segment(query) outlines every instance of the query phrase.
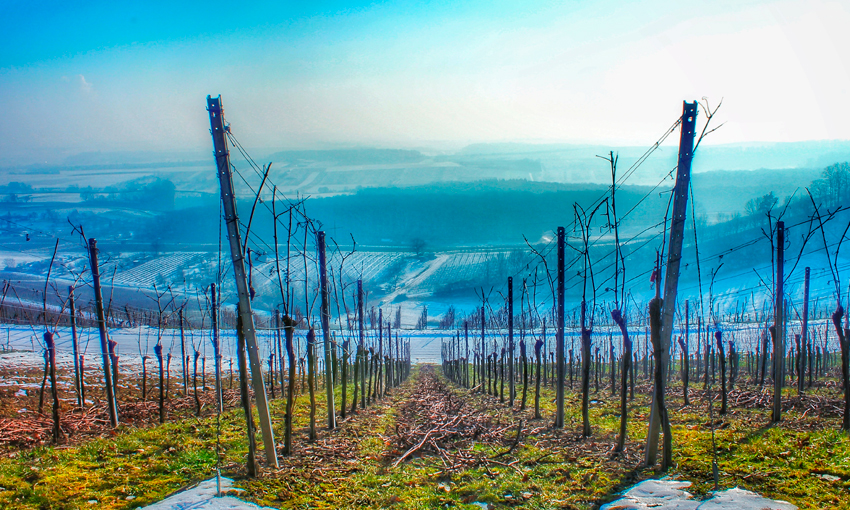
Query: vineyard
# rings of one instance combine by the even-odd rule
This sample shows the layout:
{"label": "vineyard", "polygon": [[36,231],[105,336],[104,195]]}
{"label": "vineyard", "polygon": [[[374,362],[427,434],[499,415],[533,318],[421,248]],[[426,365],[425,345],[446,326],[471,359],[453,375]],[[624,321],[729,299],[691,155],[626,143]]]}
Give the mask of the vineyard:
{"label": "vineyard", "polygon": [[[829,168],[804,196],[753,201],[751,215],[724,236],[696,222],[690,183],[690,166],[717,110],[706,103],[684,103],[682,116],[625,171],[614,152],[599,158],[610,171],[611,183],[592,200],[572,205],[572,215],[525,244],[430,250],[425,240],[415,238],[408,249],[365,248],[334,234],[309,213],[309,197],[282,193],[268,164],[258,165],[223,120],[222,98],[206,98],[221,194],[218,247],[206,251],[136,250],[117,238],[92,238],[69,217],[69,236],[31,229],[41,246],[9,252],[0,299],[0,502],[4,508],[184,508],[191,498],[237,505],[300,508],[850,508],[850,324],[845,310],[846,290],[847,188],[830,186]],[[641,198],[618,203],[618,192],[662,143],[676,132],[680,135],[678,164]]]}

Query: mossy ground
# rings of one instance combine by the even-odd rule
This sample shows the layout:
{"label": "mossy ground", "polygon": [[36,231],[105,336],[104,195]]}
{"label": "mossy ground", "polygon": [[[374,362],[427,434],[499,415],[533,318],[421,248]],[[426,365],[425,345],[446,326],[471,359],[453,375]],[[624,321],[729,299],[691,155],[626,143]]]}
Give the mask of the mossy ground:
{"label": "mossy ground", "polygon": [[[309,409],[307,394],[299,397],[294,415],[297,431],[294,455],[281,458],[280,470],[264,466],[260,478],[246,479],[244,465],[247,448],[241,409],[229,409],[222,415],[219,429],[215,416],[180,416],[162,426],[124,426],[109,436],[61,446],[46,446],[4,453],[0,463],[0,508],[133,508],[152,503],[185,486],[214,475],[217,462],[216,443],[220,444],[222,474],[235,478],[244,498],[263,505],[285,508],[480,508],[479,502],[495,507],[542,508],[595,508],[640,479],[658,475],[655,471],[640,467],[649,411],[649,396],[639,390],[629,407],[629,438],[625,456],[611,454],[619,424],[619,399],[603,388],[592,394],[591,417],[593,435],[581,440],[580,393],[568,391],[565,430],[553,432],[550,422],[554,412],[553,391],[544,388],[540,404],[544,420],[533,420],[533,387],[528,393],[526,410],[510,409],[496,398],[456,387],[454,391],[468,398],[477,412],[490,414],[493,423],[511,426],[507,439],[511,439],[521,418],[525,434],[518,448],[497,460],[462,470],[448,470],[438,455],[415,456],[393,468],[392,463],[400,454],[394,442],[397,411],[408,398],[416,398],[417,368],[410,379],[386,398],[343,422],[331,433],[323,428],[324,391],[317,391],[319,440],[308,444],[306,433]],[[771,426],[769,410],[730,406],[729,414],[720,418],[714,405],[715,440],[721,488],[738,486],[811,509],[850,508],[850,438],[838,431],[839,419],[834,416],[815,416],[791,410],[780,424]],[[674,442],[672,475],[694,482],[692,491],[703,495],[713,488],[711,431],[707,405],[695,390],[693,406],[683,406],[680,386],[674,386],[668,395]],[[282,441],[285,402],[279,398],[270,404],[278,442]],[[489,459],[508,449],[506,445],[475,447]],[[837,399],[835,386],[811,391]]]}

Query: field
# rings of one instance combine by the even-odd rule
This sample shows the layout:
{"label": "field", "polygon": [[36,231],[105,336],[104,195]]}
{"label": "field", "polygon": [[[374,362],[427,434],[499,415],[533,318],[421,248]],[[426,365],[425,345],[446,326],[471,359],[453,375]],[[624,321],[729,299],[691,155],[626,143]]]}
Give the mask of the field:
{"label": "field", "polygon": [[[41,371],[36,359],[28,353],[15,352],[2,355],[3,394],[0,424],[0,506],[7,508],[133,508],[146,505],[194,482],[213,476],[217,465],[245,491],[240,497],[268,506],[287,508],[597,508],[637,481],[657,476],[657,470],[641,467],[651,386],[639,368],[634,399],[629,401],[628,439],[624,453],[613,452],[619,423],[619,397],[614,397],[603,372],[598,390],[591,385],[591,436],[582,439],[579,384],[567,390],[565,428],[553,429],[554,397],[550,378],[540,392],[541,419],[535,419],[533,378],[522,409],[523,392],[520,378],[515,405],[481,392],[481,386],[469,389],[448,380],[438,364],[416,364],[408,380],[327,432],[320,422],[317,440],[308,440],[309,401],[299,378],[296,400],[293,455],[282,457],[280,469],[264,466],[258,478],[246,478],[244,419],[232,381],[224,370],[225,410],[220,419],[215,415],[211,376],[199,383],[200,416],[196,416],[192,389],[186,397],[175,364],[172,368],[166,424],[157,424],[157,383],[149,373],[147,400],[141,400],[139,364],[122,375],[119,395],[123,423],[115,432],[109,428],[95,365],[87,380],[91,402],[84,411],[76,410],[68,362],[58,365],[65,437],[57,446],[49,445],[50,417],[36,412]],[[785,389],[782,423],[770,424],[770,393],[742,375],[736,388],[729,393],[729,413],[720,417],[717,383],[705,391],[701,383],[691,381],[690,405],[683,405],[681,383],[675,382],[667,389],[674,441],[672,476],[695,482],[690,490],[703,497],[713,488],[711,458],[716,451],[720,489],[737,486],[805,508],[850,508],[850,440],[840,432],[840,387],[832,376],[821,378],[800,398],[789,388]],[[284,399],[271,401],[272,416],[278,438],[282,438]],[[416,339],[423,353],[438,337]],[[324,391],[316,391],[316,404],[323,410]]]}

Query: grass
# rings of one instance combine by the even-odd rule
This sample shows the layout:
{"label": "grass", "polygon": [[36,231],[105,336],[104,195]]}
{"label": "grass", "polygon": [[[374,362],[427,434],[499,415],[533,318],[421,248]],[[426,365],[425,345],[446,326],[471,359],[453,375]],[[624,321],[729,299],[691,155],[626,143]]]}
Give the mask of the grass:
{"label": "grass", "polygon": [[[294,456],[282,459],[281,470],[264,469],[260,478],[246,479],[243,465],[247,448],[241,409],[224,412],[218,437],[215,417],[186,417],[155,427],[120,427],[113,435],[70,446],[48,446],[7,453],[0,460],[0,508],[45,509],[86,508],[132,508],[150,504],[187,485],[215,474],[217,436],[222,448],[222,474],[238,479],[236,485],[246,490],[242,497],[262,505],[284,508],[480,508],[479,502],[498,508],[596,508],[636,481],[658,474],[639,467],[649,412],[649,396],[639,392],[630,404],[627,455],[615,458],[610,454],[619,426],[619,399],[605,389],[591,396],[598,402],[590,406],[593,437],[583,440],[578,437],[581,429],[580,394],[568,390],[564,431],[551,431],[555,394],[549,389],[542,390],[541,409],[545,420],[533,420],[533,390],[529,391],[527,411],[512,410],[490,397],[454,387],[479,412],[489,414],[493,423],[512,424],[522,418],[529,433],[515,451],[499,460],[514,467],[489,463],[457,472],[447,472],[438,456],[416,456],[394,468],[393,436],[399,408],[415,389],[416,368],[412,378],[390,396],[329,432],[323,428],[324,391],[317,391],[319,441],[307,444],[308,400],[305,394],[298,399],[294,415],[297,432]],[[769,425],[769,410],[730,407],[730,413],[717,424],[715,439],[721,488],[738,486],[809,509],[850,508],[850,438],[838,431],[839,418],[803,416],[791,411],[779,425]],[[702,496],[713,488],[711,434],[706,406],[683,406],[680,388],[673,387],[669,396],[674,445],[672,475],[694,482],[691,491]],[[277,442],[282,441],[285,401],[278,399],[270,402]],[[479,452],[492,458],[505,447],[477,445]],[[324,455],[333,446],[335,454]]]}

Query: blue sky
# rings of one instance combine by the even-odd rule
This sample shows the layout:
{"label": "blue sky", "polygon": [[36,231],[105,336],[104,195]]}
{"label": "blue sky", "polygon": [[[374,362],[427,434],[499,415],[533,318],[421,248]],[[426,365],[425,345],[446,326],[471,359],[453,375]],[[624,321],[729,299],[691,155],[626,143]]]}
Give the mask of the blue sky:
{"label": "blue sky", "polygon": [[850,3],[825,1],[719,0],[708,2],[669,1],[379,2],[233,2],[48,2],[5,0],[0,5],[0,107],[4,112],[0,135],[0,153],[21,158],[54,152],[134,150],[208,149],[209,142],[204,96],[222,94],[227,117],[245,144],[256,147],[325,147],[351,144],[447,148],[490,141],[589,142],[616,145],[651,143],[677,117],[683,99],[725,100],[720,117],[728,123],[712,137],[711,143],[850,139],[850,30]]}

